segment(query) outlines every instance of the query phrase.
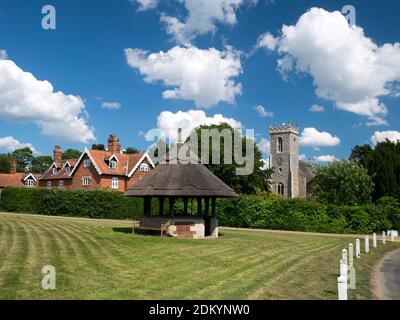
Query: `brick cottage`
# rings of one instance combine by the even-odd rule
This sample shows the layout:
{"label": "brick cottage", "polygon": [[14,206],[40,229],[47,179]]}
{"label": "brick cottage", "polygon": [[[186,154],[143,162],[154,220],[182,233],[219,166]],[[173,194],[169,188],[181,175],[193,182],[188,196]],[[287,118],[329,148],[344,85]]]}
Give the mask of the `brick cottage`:
{"label": "brick cottage", "polygon": [[43,188],[54,189],[106,189],[124,192],[138,181],[154,168],[154,165],[147,153],[131,154],[124,154],[121,150],[121,143],[113,133],[108,140],[108,151],[103,151],[85,148],[79,159],[62,160],[62,147],[56,146],[53,153],[54,162],[50,167],[39,179],[39,186]]}

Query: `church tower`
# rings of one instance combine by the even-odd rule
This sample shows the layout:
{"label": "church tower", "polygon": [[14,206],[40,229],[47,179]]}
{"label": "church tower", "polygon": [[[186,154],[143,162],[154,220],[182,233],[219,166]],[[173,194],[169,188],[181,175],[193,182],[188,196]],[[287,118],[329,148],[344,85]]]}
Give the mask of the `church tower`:
{"label": "church tower", "polygon": [[273,183],[272,188],[273,192],[289,198],[294,198],[299,197],[300,192],[299,187],[299,146],[298,142],[299,130],[298,126],[293,126],[290,122],[289,124],[285,124],[275,127],[271,125],[269,129],[270,137],[270,159],[269,166],[275,170],[272,176]]}

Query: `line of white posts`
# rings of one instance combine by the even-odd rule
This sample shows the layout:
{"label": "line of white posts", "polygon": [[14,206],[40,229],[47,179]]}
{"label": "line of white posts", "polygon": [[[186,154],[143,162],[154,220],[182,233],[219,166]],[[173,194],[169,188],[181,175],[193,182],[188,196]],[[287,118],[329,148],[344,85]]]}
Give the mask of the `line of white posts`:
{"label": "line of white posts", "polygon": [[[340,275],[337,280],[338,284],[338,300],[348,300],[348,294],[347,296],[348,289],[356,289],[356,272],[353,264],[354,252],[354,248],[352,243],[350,243],[347,249],[343,249],[340,261]],[[361,254],[360,239],[356,239],[355,244],[355,257],[360,260]],[[370,239],[367,234],[364,239],[364,247],[365,253],[369,253],[370,249]],[[372,238],[372,244],[373,248],[377,248],[377,237],[376,233],[373,233]],[[381,240],[383,245],[387,244],[386,243],[386,233],[387,232],[383,231]],[[395,241],[395,237],[393,232],[391,232],[391,242]]]}

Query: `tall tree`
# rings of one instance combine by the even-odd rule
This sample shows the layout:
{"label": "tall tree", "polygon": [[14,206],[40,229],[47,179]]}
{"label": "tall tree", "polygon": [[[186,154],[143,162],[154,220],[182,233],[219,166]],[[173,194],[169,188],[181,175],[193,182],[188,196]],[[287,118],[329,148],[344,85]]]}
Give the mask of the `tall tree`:
{"label": "tall tree", "polygon": [[11,160],[9,155],[5,154],[0,154],[0,173],[9,173],[11,168]]}
{"label": "tall tree", "polygon": [[37,173],[42,173],[46,171],[50,166],[52,164],[53,160],[51,156],[38,156],[34,158],[32,162],[32,172]]}
{"label": "tall tree", "polygon": [[353,149],[351,156],[367,169],[375,185],[373,195],[373,200],[375,201],[384,196],[391,196],[400,199],[400,142],[396,143],[386,140],[386,141],[378,143],[374,149],[370,147],[364,146],[363,147],[357,146]]}
{"label": "tall tree", "polygon": [[27,148],[18,149],[11,153],[11,158],[15,159],[17,163],[17,170],[20,172],[27,171],[25,170],[30,170],[32,166],[32,162],[34,158],[33,153],[31,149],[27,147]]}
{"label": "tall tree", "polygon": [[93,144],[92,147],[93,150],[105,151],[106,150],[104,144]]}
{"label": "tall tree", "polygon": [[134,147],[129,147],[123,152],[126,154],[137,154],[142,152],[138,149]]}
{"label": "tall tree", "polygon": [[62,159],[65,160],[74,159],[78,159],[80,157],[81,153],[82,152],[74,149],[68,149],[62,153]]}
{"label": "tall tree", "polygon": [[[197,138],[198,148],[197,153],[200,158],[202,157],[201,150],[201,144],[208,143],[210,152],[208,154],[208,164],[206,165],[210,171],[231,187],[238,193],[247,194],[254,194],[261,191],[269,191],[269,185],[270,171],[263,168],[262,155],[255,141],[242,136],[238,130],[232,128],[229,124],[224,123],[217,125],[203,125],[195,129],[191,135],[190,139]],[[252,170],[246,175],[239,175],[237,169],[244,169],[246,164],[241,164],[235,156],[235,152],[244,158],[246,163],[251,164]],[[202,130],[213,130],[221,134],[219,139],[215,140],[210,137],[208,142],[202,140]],[[247,154],[246,148],[248,144],[252,144],[254,149],[254,154]],[[220,163],[214,163],[213,158],[213,153],[219,156]],[[241,141],[241,145],[235,145],[234,140]],[[231,155],[225,159],[225,150]],[[228,144],[232,141],[231,145]],[[224,137],[226,133],[226,139]]]}
{"label": "tall tree", "polygon": [[373,188],[373,182],[366,169],[357,162],[345,160],[346,161],[335,161],[327,166],[316,166],[316,176],[312,185],[312,195],[319,201],[330,204],[349,205],[362,205],[371,203]]}

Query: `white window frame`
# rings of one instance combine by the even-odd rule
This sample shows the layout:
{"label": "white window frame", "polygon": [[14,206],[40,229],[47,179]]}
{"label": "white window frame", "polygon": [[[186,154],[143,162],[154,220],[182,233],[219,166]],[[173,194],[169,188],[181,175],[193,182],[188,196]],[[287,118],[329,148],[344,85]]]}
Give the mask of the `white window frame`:
{"label": "white window frame", "polygon": [[59,180],[58,187],[58,189],[62,190],[63,188],[64,190],[64,181],[63,180]]}
{"label": "white window frame", "polygon": [[110,161],[109,162],[109,168],[112,169],[117,169],[117,165],[118,165],[117,161],[113,160],[112,160]]}
{"label": "white window frame", "polygon": [[70,174],[71,170],[71,167],[70,166],[66,166],[65,169],[65,173]]}
{"label": "white window frame", "polygon": [[140,166],[140,172],[148,172],[149,170],[149,165],[145,163],[142,163]]}
{"label": "white window frame", "polygon": [[25,182],[25,186],[28,188],[33,188],[35,185],[35,181],[32,179],[27,179]]}
{"label": "white window frame", "polygon": [[52,182],[51,181],[47,181],[47,189],[52,189]]}
{"label": "white window frame", "polygon": [[55,167],[52,168],[52,173],[53,175],[57,174],[57,168]]}
{"label": "white window frame", "polygon": [[85,168],[89,168],[91,164],[91,160],[89,159],[85,159],[84,162],[84,166]]}
{"label": "white window frame", "polygon": [[91,185],[91,182],[92,178],[90,177],[82,177],[82,186],[87,187]]}
{"label": "white window frame", "polygon": [[120,189],[119,188],[119,179],[117,177],[113,177],[112,180],[111,185],[111,189],[116,190]]}

